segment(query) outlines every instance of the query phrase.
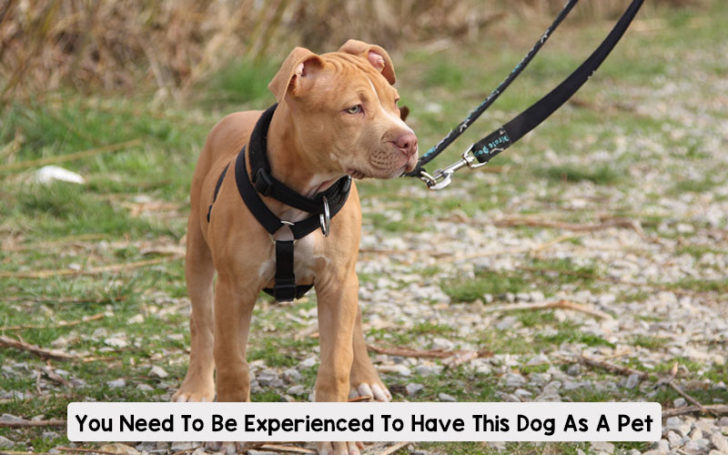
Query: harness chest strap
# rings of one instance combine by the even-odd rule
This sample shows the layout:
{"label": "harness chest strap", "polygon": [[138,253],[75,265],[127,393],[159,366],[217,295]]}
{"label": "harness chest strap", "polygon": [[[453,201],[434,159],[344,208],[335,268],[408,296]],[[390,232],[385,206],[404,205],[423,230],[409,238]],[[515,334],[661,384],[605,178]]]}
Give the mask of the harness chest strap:
{"label": "harness chest strap", "polygon": [[[273,289],[263,289],[278,301],[290,301],[301,297],[311,288],[313,284],[296,285],[294,269],[294,250],[295,240],[304,237],[320,227],[327,236],[329,221],[345,204],[351,187],[351,179],[347,176],[340,179],[329,189],[310,198],[301,195],[281,182],[272,177],[267,158],[261,159],[266,153],[266,138],[269,124],[276,106],[274,105],[263,113],[256,125],[250,139],[250,156],[253,179],[257,175],[266,182],[267,190],[259,183],[253,184],[248,176],[246,161],[246,147],[244,146],[236,158],[234,164],[236,185],[245,204],[258,221],[271,236],[285,225],[289,227],[293,235],[294,240],[275,240],[275,258],[276,268]],[[272,197],[286,204],[312,214],[301,221],[293,222],[282,220],[270,211],[261,198],[260,193]],[[218,179],[213,197],[213,201],[208,210],[208,223],[210,218],[211,210],[225,176],[230,165],[227,165]],[[288,194],[296,194],[294,198],[288,198]]]}

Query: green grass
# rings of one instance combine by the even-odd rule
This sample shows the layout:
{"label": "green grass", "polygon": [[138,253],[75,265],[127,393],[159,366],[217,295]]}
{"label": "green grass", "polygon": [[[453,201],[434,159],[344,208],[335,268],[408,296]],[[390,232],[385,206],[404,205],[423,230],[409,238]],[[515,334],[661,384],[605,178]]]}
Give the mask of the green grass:
{"label": "green grass", "polygon": [[582,344],[593,347],[596,346],[606,346],[614,349],[615,345],[594,334],[583,332],[577,328],[568,326],[559,330],[554,335],[547,335],[537,334],[536,339],[558,346],[564,343],[569,343]]}
{"label": "green grass", "polygon": [[620,180],[620,173],[611,166],[604,165],[600,165],[594,168],[587,168],[563,165],[565,166],[554,166],[536,170],[536,176],[562,183],[574,183],[584,181],[589,181],[598,185],[612,185],[616,183]]}
{"label": "green grass", "polygon": [[483,294],[490,294],[497,297],[507,292],[516,293],[526,289],[527,282],[519,275],[513,274],[484,271],[479,273],[473,278],[458,278],[451,280],[444,281],[441,285],[444,292],[455,302],[471,302],[483,298]]}
{"label": "green grass", "polygon": [[270,60],[262,61],[252,61],[242,60],[231,64],[216,73],[199,89],[205,92],[200,98],[203,104],[222,105],[263,103],[267,102],[272,103],[273,97],[268,88],[268,83],[278,70],[275,62]]}

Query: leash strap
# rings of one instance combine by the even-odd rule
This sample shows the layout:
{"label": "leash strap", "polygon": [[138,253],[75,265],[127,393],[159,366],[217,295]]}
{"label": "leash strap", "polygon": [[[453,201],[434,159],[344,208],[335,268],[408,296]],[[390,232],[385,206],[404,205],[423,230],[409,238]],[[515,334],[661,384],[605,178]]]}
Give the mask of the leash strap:
{"label": "leash strap", "polygon": [[558,109],[577,91],[581,88],[606,58],[619,41],[643,4],[644,0],[633,0],[608,35],[599,46],[582,64],[554,89],[513,119],[469,147],[462,155],[460,160],[430,175],[419,165],[413,172],[406,175],[418,177],[425,182],[430,189],[436,190],[441,189],[450,184],[453,173],[463,167],[476,168],[486,164],[492,158],[506,149],[536,127]]}
{"label": "leash strap", "polygon": [[576,92],[583,86],[606,58],[621,38],[642,5],[643,0],[634,0],[605,39],[600,45],[578,68],[553,90],[520,114],[501,127],[471,146],[469,150],[481,165],[486,163],[492,158],[506,149],[536,127],[558,109]]}
{"label": "leash strap", "polygon": [[465,119],[453,129],[437,144],[426,152],[419,160],[415,169],[406,175],[411,176],[419,177],[422,171],[423,166],[439,155],[443,151],[472,125],[496,100],[505,90],[521,73],[535,56],[576,4],[579,0],[569,0],[555,19],[529,51],[517,65],[512,70],[509,74],[485,99],[482,103],[469,113]]}

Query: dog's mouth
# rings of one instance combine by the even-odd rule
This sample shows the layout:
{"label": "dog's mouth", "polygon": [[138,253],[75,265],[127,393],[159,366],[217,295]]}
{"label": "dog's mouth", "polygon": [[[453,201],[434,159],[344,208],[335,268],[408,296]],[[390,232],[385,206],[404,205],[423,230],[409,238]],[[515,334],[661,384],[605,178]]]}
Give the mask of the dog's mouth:
{"label": "dog's mouth", "polygon": [[[383,178],[391,178],[395,177],[400,176],[405,173],[411,172],[416,166],[417,161],[415,157],[414,159],[409,159],[405,164],[400,167],[396,169],[387,171],[384,169],[382,175],[375,174],[374,177]],[[355,168],[350,168],[345,172],[354,179],[362,179],[374,176],[365,172]]]}
{"label": "dog's mouth", "polygon": [[362,179],[366,177],[365,173],[359,170],[355,169],[349,169],[348,171],[347,169],[347,174],[351,176],[352,178],[357,179]]}

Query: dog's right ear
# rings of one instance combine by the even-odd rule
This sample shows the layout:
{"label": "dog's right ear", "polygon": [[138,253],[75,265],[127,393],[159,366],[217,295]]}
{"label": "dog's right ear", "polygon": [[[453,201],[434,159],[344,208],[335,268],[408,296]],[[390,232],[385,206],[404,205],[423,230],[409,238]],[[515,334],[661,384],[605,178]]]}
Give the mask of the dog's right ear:
{"label": "dog's right ear", "polygon": [[279,103],[289,92],[295,96],[299,96],[308,87],[313,83],[313,79],[318,72],[323,68],[323,61],[320,57],[309,50],[301,47],[296,47],[287,57],[276,74],[268,85],[269,90],[273,93]]}

